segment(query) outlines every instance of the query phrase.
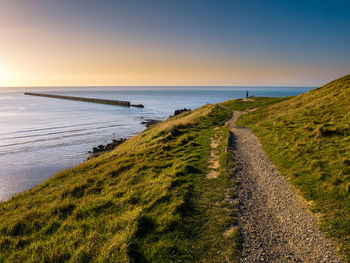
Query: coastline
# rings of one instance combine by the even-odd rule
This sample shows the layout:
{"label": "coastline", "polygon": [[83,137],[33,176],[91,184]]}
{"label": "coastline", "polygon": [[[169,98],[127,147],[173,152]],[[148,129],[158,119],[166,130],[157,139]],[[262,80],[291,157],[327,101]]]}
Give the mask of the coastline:
{"label": "coastline", "polygon": [[[36,183],[29,182],[19,190],[8,194],[4,191],[3,197],[0,201],[0,204],[9,200],[14,197],[32,189],[59,173],[68,169],[74,168],[75,166],[79,165],[83,162],[99,156],[104,153],[112,151],[119,145],[129,139],[130,137],[125,138],[116,138],[111,141],[104,144],[99,144],[92,147],[89,151],[85,152],[85,157],[75,163],[66,164],[59,168],[57,168],[61,166],[57,163],[46,167],[40,167],[39,172],[36,174],[32,167],[31,169],[33,170],[33,175],[36,179],[31,179]],[[140,124],[146,126],[146,130],[152,125],[163,121],[163,120],[144,117],[140,117]],[[19,176],[20,172],[16,172],[14,176]],[[174,114],[175,116],[176,112],[181,110],[175,110]],[[172,114],[168,117],[174,116]],[[132,136],[140,134],[138,133]],[[34,165],[31,166],[34,167],[36,166]]]}
{"label": "coastline", "polygon": [[[101,255],[105,255],[104,260],[122,261],[125,257],[137,262],[140,255],[149,261],[159,261],[160,257],[171,262],[176,248],[175,257],[193,261],[209,258],[221,263],[228,258],[237,261],[246,244],[241,238],[241,229],[246,229],[247,235],[257,232],[244,227],[240,221],[244,216],[238,212],[238,206],[246,195],[240,195],[232,176],[240,171],[234,166],[248,160],[248,164],[254,164],[261,148],[258,139],[262,138],[262,144],[274,142],[278,145],[272,149],[280,149],[280,144],[285,145],[286,137],[274,141],[265,135],[276,137],[288,133],[291,128],[296,129],[296,134],[300,134],[299,126],[288,126],[291,113],[296,115],[295,104],[306,112],[301,116],[294,116],[296,120],[310,115],[303,101],[313,98],[314,103],[329,103],[328,97],[323,96],[323,91],[337,85],[332,82],[311,92],[294,97],[257,97],[253,100],[239,99],[226,101],[219,104],[207,104],[189,113],[175,111],[174,116],[157,125],[153,125],[153,119],[143,132],[128,139],[115,140],[108,144],[95,147],[95,153],[104,152],[116,149],[112,152],[86,161],[70,169],[60,172],[40,185],[14,197],[0,208],[3,227],[7,244],[5,257],[17,257],[23,259],[42,255],[42,251],[61,238],[74,241],[62,246],[55,259],[59,259],[63,253],[68,258],[76,258],[75,250],[78,243],[79,250],[97,259]],[[309,129],[310,133],[317,136],[317,140],[329,140],[329,132],[338,133],[332,139],[339,143],[349,130],[320,130],[325,132],[315,133],[315,129]],[[274,165],[283,172],[285,162],[276,164],[272,158],[271,165],[268,161],[258,162],[259,166],[251,176],[261,176],[261,171],[265,169],[270,174]],[[283,255],[292,251],[296,258],[302,258],[305,249],[313,251],[314,247],[302,241],[299,248],[283,247]],[[290,220],[275,226],[282,229],[286,228],[296,240],[302,240],[296,227],[287,224]],[[241,117],[231,130],[226,125],[235,113],[259,108]],[[341,211],[344,204],[325,192],[322,196],[328,202],[333,202],[335,211]],[[332,237],[346,255],[348,244],[336,232]],[[252,130],[256,135],[241,132],[252,126],[270,130],[284,129],[283,133]],[[16,247],[19,237],[30,241],[26,247],[26,253]],[[315,207],[324,211],[324,217],[329,216],[334,210],[328,211],[317,199],[313,200]],[[337,252],[325,244],[319,258],[326,254],[336,257]],[[342,114],[344,107],[337,102],[328,115]],[[278,122],[266,122],[266,114],[279,119],[281,110],[286,114]],[[276,208],[262,213],[270,218],[279,217]],[[279,240],[281,231],[271,226],[273,235],[278,234],[277,240],[284,244],[284,237]],[[255,190],[255,184],[239,185],[248,191]],[[96,237],[90,233],[97,233],[104,239],[103,243],[96,243]],[[314,127],[317,114],[311,115],[309,123]],[[111,236],[126,237],[116,244]],[[294,160],[293,167],[302,167],[296,158],[288,158]],[[332,227],[338,225],[337,219],[326,223]],[[83,236],[74,234],[71,229],[82,230]],[[253,215],[261,211],[260,206],[248,213]],[[272,196],[272,203],[280,207],[281,203]],[[270,192],[276,184],[262,188]],[[345,167],[350,163],[345,159],[340,163]],[[110,254],[117,249],[125,254]],[[287,149],[287,154],[298,152],[292,149]],[[261,194],[263,206],[267,195]],[[43,248],[35,246],[36,242],[42,242]],[[267,247],[266,251],[274,253],[274,248]],[[194,247],[197,253],[187,254]],[[95,250],[90,254],[91,246],[85,244],[92,244]],[[245,136],[250,136],[255,140],[245,140]],[[284,159],[285,152],[276,159]],[[310,221],[310,229],[317,225]],[[106,246],[112,249],[104,254]],[[138,254],[128,254],[131,249]],[[299,208],[296,203],[291,211]],[[251,154],[249,158],[243,157],[247,153]],[[316,232],[317,239],[323,235]],[[258,243],[257,252],[262,248]],[[349,219],[345,210],[344,217]],[[316,254],[307,252],[307,256]],[[57,227],[51,232],[52,226]],[[233,151],[238,148],[238,154]],[[327,157],[332,158],[332,152]],[[244,203],[247,208],[250,203]],[[304,226],[298,222],[298,227]]]}
{"label": "coastline", "polygon": [[[88,156],[86,160],[97,157],[104,153],[109,152],[113,150],[118,146],[127,140],[129,139],[127,138],[118,138],[116,139],[112,139],[112,142],[104,144],[101,144],[92,148],[92,150],[88,151],[89,156]],[[140,123],[146,126],[146,130],[147,129],[154,124],[164,121],[164,120],[155,119],[144,117],[140,117],[141,121]],[[191,111],[191,109],[187,108],[182,108],[184,109],[179,109],[174,111],[174,114],[169,116],[169,118],[180,114],[184,112]]]}
{"label": "coastline", "polygon": [[[107,152],[113,151],[116,147],[125,142],[129,138],[118,138],[116,139],[112,139],[112,142],[104,144],[101,144],[92,148],[90,151],[88,151],[89,156],[85,159],[87,160],[91,160],[89,159],[97,157]],[[142,120],[140,123],[146,126],[146,130],[147,129],[152,125],[161,122],[161,120],[158,120],[149,118],[141,117],[140,119]]]}
{"label": "coastline", "polygon": [[[228,225],[231,215],[221,206],[212,210],[221,197],[217,195],[219,186],[222,191],[227,187],[228,180],[227,165],[221,168],[223,175],[218,182],[208,181],[204,175],[207,157],[203,152],[209,152],[210,147],[207,143],[207,136],[215,136],[221,140],[218,148],[220,159],[225,159],[228,133],[223,122],[231,116],[228,110],[213,104],[207,104],[188,114],[185,113],[167,120],[160,124],[151,126],[140,134],[122,142],[122,147],[117,147],[112,153],[83,162],[71,169],[62,171],[39,185],[14,197],[0,207],[1,214],[0,221],[4,235],[0,242],[6,242],[8,247],[0,246],[0,258],[17,258],[24,262],[29,262],[31,258],[38,262],[43,255],[49,255],[51,261],[61,262],[62,258],[73,259],[81,255],[90,255],[93,260],[102,257],[100,261],[122,262],[126,258],[137,262],[137,255],[130,255],[128,251],[135,251],[141,254],[150,262],[157,261],[163,262],[178,258],[188,259],[187,253],[194,242],[201,246],[202,242],[222,242],[222,235],[219,230]],[[227,239],[226,254],[222,255],[214,248],[214,254],[221,258],[227,254],[234,258],[238,254],[235,243]],[[195,204],[202,216],[196,217],[194,222],[190,215],[184,212],[189,209],[189,204]],[[15,248],[19,238],[26,241],[19,250]],[[204,233],[197,239],[193,239],[192,229],[197,233]],[[203,225],[208,221],[208,215],[213,223],[208,227]],[[112,236],[123,237],[116,244]],[[158,260],[160,253],[167,256],[163,261]],[[186,245],[185,247],[173,237],[179,237]],[[190,191],[198,186],[200,191]],[[156,253],[148,253],[152,249],[156,249]],[[192,256],[194,262],[197,258],[197,254]],[[220,216],[219,225],[215,216]],[[163,229],[162,233],[152,229]],[[202,193],[209,194],[210,200]],[[191,220],[190,226],[184,223]],[[213,129],[219,125],[221,129]],[[178,252],[174,255],[174,247]],[[52,254],[52,248],[57,249]]]}
{"label": "coastline", "polygon": [[[242,97],[245,91],[240,87],[230,87],[220,88],[214,92],[211,88],[203,87],[175,89],[171,87],[165,87],[153,89],[141,87],[134,88],[130,90],[124,89],[98,87],[99,97],[103,98],[129,100],[146,105],[144,109],[128,109],[124,107],[113,107],[106,105],[45,98],[37,98],[23,95],[23,92],[59,93],[53,87],[44,87],[39,89],[32,88],[28,89],[2,90],[1,94],[2,104],[2,114],[1,122],[5,124],[5,129],[1,129],[0,140],[1,149],[0,154],[0,183],[2,187],[1,196],[8,197],[37,185],[61,170],[68,169],[84,161],[88,157],[87,152],[97,145],[111,143],[114,138],[127,138],[137,134],[145,129],[141,116],[148,118],[164,120],[174,114],[174,110],[186,107],[196,108],[209,103],[218,103],[228,99]],[[297,88],[292,90],[274,87],[273,90],[260,87],[251,93],[264,95],[283,96],[298,94],[305,90]],[[74,90],[70,87],[61,87],[59,91],[60,95],[95,97],[97,89],[84,87]],[[182,96],[187,89],[191,89],[188,95]],[[52,172],[51,167],[63,167]],[[18,117],[13,119],[12,115]]]}

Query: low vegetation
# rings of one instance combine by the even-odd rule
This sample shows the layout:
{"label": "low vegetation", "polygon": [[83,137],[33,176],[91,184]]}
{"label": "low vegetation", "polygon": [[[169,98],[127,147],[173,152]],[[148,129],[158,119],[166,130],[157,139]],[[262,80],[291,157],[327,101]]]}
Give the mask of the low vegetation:
{"label": "low vegetation", "polygon": [[[230,101],[223,103],[232,109],[242,109],[258,107],[259,109],[243,116],[238,120],[238,125],[249,127],[257,135],[270,159],[282,173],[288,176],[290,182],[296,186],[314,213],[320,218],[322,231],[339,244],[348,261],[350,261],[350,75],[348,75],[311,91],[275,104],[271,106],[267,106],[271,99],[259,99],[251,102],[235,101]],[[260,102],[262,107],[258,106]]]}
{"label": "low vegetation", "polygon": [[292,97],[251,97],[253,98],[243,99],[237,99],[226,101],[219,104],[231,110],[238,111],[242,111],[259,108],[262,109],[269,106],[282,101],[290,99]]}
{"label": "low vegetation", "polygon": [[[149,129],[117,146],[113,151],[91,159],[72,169],[61,172],[41,185],[0,204],[0,262],[237,262],[239,255],[239,234],[236,227],[236,205],[225,201],[228,193],[234,198],[234,193],[229,189],[234,189],[233,175],[234,163],[229,145],[230,135],[225,123],[231,116],[231,110],[258,109],[240,117],[238,125],[250,127],[260,140],[270,159],[300,192],[313,212],[320,218],[322,229],[326,235],[337,242],[350,262],[350,75],[299,96],[282,98],[251,98],[247,100],[237,99],[214,105],[207,105],[193,111],[188,111],[157,124],[152,125]],[[207,165],[212,157],[221,165]]]}
{"label": "low vegetation", "polygon": [[[122,143],[113,151],[91,159],[72,169],[61,172],[37,187],[16,196],[0,205],[0,262],[190,262],[236,262],[239,252],[239,236],[237,231],[232,231],[235,222],[234,205],[223,202],[226,188],[232,187],[231,171],[233,163],[228,154],[229,130],[223,125],[231,116],[231,111],[218,105],[206,105],[196,110],[183,113],[168,120],[154,125],[140,134]],[[210,139],[215,139],[219,145],[215,148],[215,153],[220,163],[218,178],[207,179],[206,175],[210,169],[207,162],[211,150]]]}

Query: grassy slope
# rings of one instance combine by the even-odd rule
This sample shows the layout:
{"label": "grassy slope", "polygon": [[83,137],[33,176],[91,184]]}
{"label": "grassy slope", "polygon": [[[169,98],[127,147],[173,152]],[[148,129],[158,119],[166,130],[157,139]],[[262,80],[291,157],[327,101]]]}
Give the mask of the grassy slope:
{"label": "grassy slope", "polygon": [[283,98],[277,97],[255,97],[247,100],[243,99],[237,99],[226,101],[219,104],[223,106],[230,109],[230,110],[241,111],[257,108],[258,108],[262,109],[279,102],[289,99],[293,97],[281,97]]}
{"label": "grassy slope", "polygon": [[[239,125],[250,127],[260,140],[269,157],[282,173],[287,175],[291,182],[297,187],[308,202],[313,212],[321,216],[322,230],[339,243],[350,262],[350,74],[321,87],[267,108],[266,107],[243,116],[238,121]],[[233,101],[225,103],[234,105]]]}
{"label": "grassy slope", "polygon": [[[227,153],[229,133],[227,127],[222,126],[231,115],[230,111],[217,105],[206,105],[194,111],[185,113],[158,124],[118,146],[114,151],[85,162],[75,168],[61,172],[34,189],[21,194],[0,205],[0,262],[162,262],[213,262],[236,261],[238,256],[238,232],[224,238],[222,234],[235,219],[232,205],[222,202],[226,188],[232,186],[230,171],[233,162]],[[209,142],[210,138],[217,138],[220,143],[216,151],[221,163],[220,177],[208,181],[205,176],[208,170],[207,165],[210,149]]]}

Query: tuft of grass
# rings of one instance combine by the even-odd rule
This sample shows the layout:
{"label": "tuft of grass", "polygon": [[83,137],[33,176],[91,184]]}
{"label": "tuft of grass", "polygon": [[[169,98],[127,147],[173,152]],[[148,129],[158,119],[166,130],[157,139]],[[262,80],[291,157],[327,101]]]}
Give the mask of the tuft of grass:
{"label": "tuft of grass", "polygon": [[[350,261],[350,156],[350,74],[329,83],[324,86],[267,107],[265,103],[258,110],[242,116],[238,121],[238,125],[250,127],[257,136],[270,159],[282,173],[289,177],[290,182],[296,186],[302,195],[308,202],[313,204],[312,211],[321,215],[321,227],[323,232],[339,244],[348,261]],[[242,108],[240,103],[230,101],[231,108]]]}
{"label": "tuft of grass", "polygon": [[[16,196],[0,205],[0,262],[227,262],[236,262],[239,254],[239,236],[237,230],[224,237],[223,233],[235,222],[234,206],[223,203],[225,190],[232,186],[231,169],[232,162],[229,158],[228,149],[229,130],[223,125],[231,116],[231,111],[217,105],[206,105],[196,110],[178,115],[155,125],[138,135],[129,139],[112,151],[91,159],[74,168],[61,172],[37,187]],[[221,164],[218,178],[210,180],[206,178],[210,148],[210,138],[217,138],[219,142],[216,152]]]}

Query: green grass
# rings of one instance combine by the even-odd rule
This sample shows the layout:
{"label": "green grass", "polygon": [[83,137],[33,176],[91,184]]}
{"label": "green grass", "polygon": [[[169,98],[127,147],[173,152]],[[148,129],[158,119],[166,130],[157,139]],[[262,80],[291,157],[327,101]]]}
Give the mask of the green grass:
{"label": "green grass", "polygon": [[238,99],[226,101],[219,104],[221,105],[228,108],[228,109],[238,111],[242,111],[257,108],[263,108],[271,105],[291,98],[292,97],[254,97],[252,98],[247,99],[249,100],[242,99]]}
{"label": "green grass", "polygon": [[[263,107],[258,110],[242,116],[238,121],[238,125],[249,127],[257,135],[270,159],[282,173],[288,176],[290,182],[295,185],[310,207],[312,211],[320,217],[322,231],[339,245],[346,258],[350,263],[350,75],[348,75],[304,94],[286,100],[267,107],[262,100]],[[225,103],[232,108],[243,108],[239,103],[236,107],[236,101],[229,101]]]}
{"label": "green grass", "polygon": [[[0,262],[229,262],[236,262],[239,254],[239,235],[237,231],[230,236],[223,237],[224,231],[235,222],[234,206],[223,202],[225,189],[234,185],[231,177],[233,161],[230,157],[228,144],[229,136],[228,128],[222,125],[231,117],[231,111],[217,105],[206,105],[194,111],[184,113],[154,125],[149,129],[119,145],[115,150],[85,162],[72,169],[61,172],[41,185],[14,197],[10,200],[0,204]],[[219,147],[215,150],[221,164],[220,175],[217,179],[206,179],[210,149],[209,142],[211,137],[219,140]]]}
{"label": "green grass", "polygon": [[[0,204],[0,262],[238,262],[240,246],[239,234],[237,230],[228,236],[222,234],[236,223],[235,205],[224,202],[226,189],[234,187],[232,176],[234,164],[228,143],[230,137],[228,129],[224,124],[231,116],[231,110],[258,109],[241,117],[238,121],[239,125],[250,127],[259,138],[270,159],[300,192],[309,204],[313,212],[320,216],[323,231],[340,245],[344,254],[350,260],[350,75],[319,88],[296,97],[278,98],[256,98],[247,101],[239,99],[225,102],[220,105],[207,105],[193,111],[184,113],[152,126],[147,130],[121,144],[113,151],[87,161],[72,169],[61,172],[41,185]],[[206,179],[211,137],[220,143],[214,151],[219,158],[220,166],[218,179]]]}

